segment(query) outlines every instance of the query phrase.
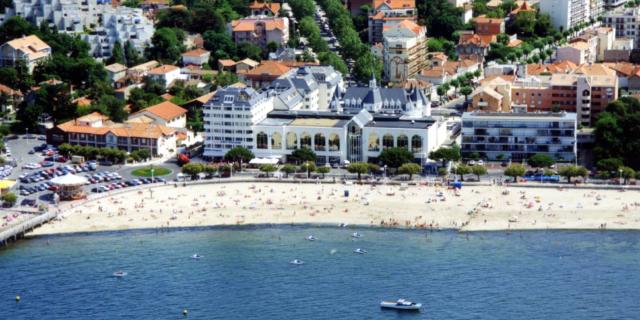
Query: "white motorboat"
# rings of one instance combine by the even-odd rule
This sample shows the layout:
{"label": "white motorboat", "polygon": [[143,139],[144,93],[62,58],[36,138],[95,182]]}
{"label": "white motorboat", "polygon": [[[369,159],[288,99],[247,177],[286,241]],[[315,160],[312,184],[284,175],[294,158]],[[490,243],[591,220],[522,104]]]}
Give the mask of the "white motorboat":
{"label": "white motorboat", "polygon": [[296,265],[300,265],[304,264],[304,261],[297,259],[295,259],[291,261],[290,260],[290,264]]}
{"label": "white motorboat", "polygon": [[382,301],[380,304],[381,308],[385,308],[398,310],[413,311],[419,311],[422,306],[422,304],[413,302],[403,299],[399,299],[395,302],[391,301]]}
{"label": "white motorboat", "polygon": [[358,248],[354,250],[354,253],[360,254],[364,254],[368,252],[367,251],[363,249],[359,248]]}
{"label": "white motorboat", "polygon": [[203,256],[200,255],[196,253],[197,254],[194,254],[190,257],[193,259],[201,259]]}
{"label": "white motorboat", "polygon": [[113,276],[119,278],[125,277],[127,274],[128,273],[123,271],[119,270],[121,271],[117,271],[113,273]]}
{"label": "white motorboat", "polygon": [[357,232],[355,232],[352,234],[352,238],[359,238],[363,236]]}
{"label": "white motorboat", "polygon": [[305,239],[309,241],[314,241],[318,239],[316,238],[312,235],[310,235]]}

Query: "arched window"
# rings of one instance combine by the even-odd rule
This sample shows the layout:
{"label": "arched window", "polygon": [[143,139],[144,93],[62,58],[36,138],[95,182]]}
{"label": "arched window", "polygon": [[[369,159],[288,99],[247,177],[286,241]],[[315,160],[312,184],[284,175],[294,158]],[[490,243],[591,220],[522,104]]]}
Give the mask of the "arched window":
{"label": "arched window", "polygon": [[311,149],[311,143],[312,145],[311,136],[309,133],[303,132],[300,139],[300,147],[302,148],[306,148]]}
{"label": "arched window", "polygon": [[403,148],[408,149],[408,137],[405,135],[399,135],[397,139],[397,147],[399,148]]}
{"label": "arched window", "polygon": [[338,151],[340,148],[340,140],[338,135],[334,133],[329,136],[329,151]]}
{"label": "arched window", "polygon": [[588,90],[584,90],[583,93],[584,98],[585,97],[590,95],[590,91]]}
{"label": "arched window", "polygon": [[316,151],[325,151],[326,149],[326,140],[325,136],[321,133],[317,133],[314,137],[314,147]]}
{"label": "arched window", "polygon": [[413,153],[418,153],[422,152],[422,139],[420,136],[416,135],[414,135],[411,140],[411,149]]}
{"label": "arched window", "polygon": [[287,150],[294,150],[298,148],[298,139],[296,134],[292,132],[288,132],[286,136],[286,146]]}
{"label": "arched window", "polygon": [[272,134],[271,139],[271,148],[274,149],[282,149],[282,137],[280,133],[276,132]]}
{"label": "arched window", "polygon": [[256,136],[257,149],[268,149],[268,138],[267,134],[263,132],[259,132]]}
{"label": "arched window", "polygon": [[394,147],[394,139],[392,135],[388,134],[387,134],[383,136],[383,148],[389,148]]}
{"label": "arched window", "polygon": [[379,145],[380,143],[379,139],[377,134],[373,133],[371,133],[368,138],[368,151],[379,151],[380,147]]}

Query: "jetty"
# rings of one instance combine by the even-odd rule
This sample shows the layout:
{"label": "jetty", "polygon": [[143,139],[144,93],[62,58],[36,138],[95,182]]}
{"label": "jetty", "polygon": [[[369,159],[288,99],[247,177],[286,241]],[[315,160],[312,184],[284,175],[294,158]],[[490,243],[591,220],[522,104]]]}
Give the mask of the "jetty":
{"label": "jetty", "polygon": [[[22,221],[14,225],[8,227],[0,231],[0,247],[6,246],[10,242],[14,242],[24,236],[24,234],[40,226],[45,223],[50,221],[55,218],[56,218],[57,214],[55,211],[51,211],[40,214],[34,216],[29,219]],[[33,212],[29,212],[27,213],[33,214]]]}

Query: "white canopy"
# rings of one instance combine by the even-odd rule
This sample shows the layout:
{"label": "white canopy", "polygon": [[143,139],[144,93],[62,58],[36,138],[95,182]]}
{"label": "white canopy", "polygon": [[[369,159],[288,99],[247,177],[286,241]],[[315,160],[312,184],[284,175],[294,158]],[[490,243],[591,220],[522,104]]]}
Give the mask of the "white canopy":
{"label": "white canopy", "polygon": [[250,164],[254,164],[259,165],[268,164],[275,165],[279,163],[279,159],[277,158],[255,158],[251,160],[250,159]]}
{"label": "white canopy", "polygon": [[52,183],[56,185],[67,186],[74,186],[83,185],[88,183],[88,180],[84,177],[73,174],[65,174],[67,175],[60,176],[52,179],[51,182]]}

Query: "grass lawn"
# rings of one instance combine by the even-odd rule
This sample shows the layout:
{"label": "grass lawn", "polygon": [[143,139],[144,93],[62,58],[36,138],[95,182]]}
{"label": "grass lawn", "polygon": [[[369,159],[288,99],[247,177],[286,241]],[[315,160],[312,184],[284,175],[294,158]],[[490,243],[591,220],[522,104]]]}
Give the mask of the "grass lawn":
{"label": "grass lawn", "polygon": [[162,176],[167,175],[171,173],[171,170],[164,167],[154,166],[152,167],[145,167],[133,170],[131,175],[142,177],[151,177],[151,168],[153,168],[154,172],[153,176]]}

